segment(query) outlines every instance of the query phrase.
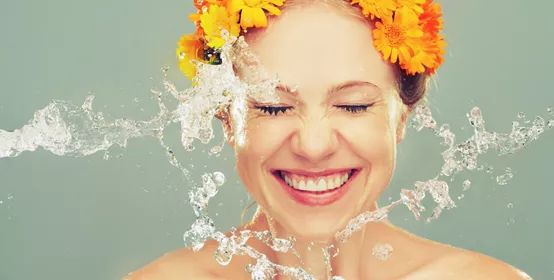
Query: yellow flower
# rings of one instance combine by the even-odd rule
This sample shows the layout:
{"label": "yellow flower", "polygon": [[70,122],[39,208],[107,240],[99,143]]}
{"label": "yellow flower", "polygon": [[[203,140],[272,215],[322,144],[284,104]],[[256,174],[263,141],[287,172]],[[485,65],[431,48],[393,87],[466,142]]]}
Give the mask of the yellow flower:
{"label": "yellow flower", "polygon": [[227,30],[232,36],[239,36],[240,28],[238,24],[238,14],[234,13],[229,13],[225,7],[213,5],[210,5],[209,10],[205,12],[200,15],[200,24],[205,34],[205,37],[208,43],[208,46],[214,48],[218,48],[222,47],[225,43],[225,41],[222,37],[221,30]]}
{"label": "yellow flower", "polygon": [[226,5],[228,1],[226,0],[193,0],[194,4],[195,7],[202,11],[202,10],[205,6],[206,8],[210,5],[226,6]]}
{"label": "yellow flower", "polygon": [[441,65],[444,60],[442,56],[445,52],[443,47],[447,45],[443,40],[443,36],[435,37],[425,33],[425,36],[419,40],[419,43],[416,50],[414,50],[414,56],[405,64],[401,65],[403,69],[405,69],[408,74],[424,73],[427,68],[429,75],[433,75],[438,67]]}
{"label": "yellow flower", "polygon": [[420,38],[414,50],[414,55],[411,60],[404,65],[401,65],[409,74],[424,73],[426,68],[429,75],[433,75],[438,67],[443,63],[445,51],[444,47],[447,45],[443,37],[439,35],[439,31],[442,30],[442,12],[439,4],[432,4],[433,0],[426,0],[422,6],[423,10],[423,13],[419,15],[419,24],[425,35],[421,38]]}
{"label": "yellow flower", "polygon": [[424,12],[422,6],[425,2],[427,0],[393,0],[393,4],[394,3],[397,10],[406,7],[411,10],[413,10],[418,15]]}
{"label": "yellow flower", "polygon": [[200,17],[202,13],[207,12],[210,5],[214,5],[219,6],[226,7],[228,3],[228,0],[193,0],[194,6],[198,9],[198,13],[190,14],[188,18],[192,21],[199,27]]}
{"label": "yellow flower", "polygon": [[376,49],[382,53],[385,60],[389,60],[393,63],[396,63],[398,59],[401,65],[409,61],[417,46],[418,38],[423,37],[423,32],[418,24],[418,18],[416,14],[407,8],[404,8],[395,12],[393,17],[386,17],[376,23],[375,29],[373,30],[374,42]]}
{"label": "yellow flower", "polygon": [[448,43],[444,42],[444,37],[440,36],[433,38],[436,46],[435,51],[436,57],[435,55],[434,65],[428,67],[428,71],[430,75],[436,74],[435,73],[436,69],[437,69],[441,66],[444,61],[444,57],[443,56],[446,52],[444,48],[447,44]]}
{"label": "yellow flower", "polygon": [[199,38],[196,34],[189,34],[181,37],[178,43],[178,47],[176,50],[176,54],[178,59],[179,65],[180,70],[184,73],[187,78],[192,79],[196,74],[196,66],[191,63],[192,59],[193,60],[203,61],[203,45]]}
{"label": "yellow flower", "polygon": [[267,18],[265,14],[264,10],[268,11],[271,15],[280,15],[280,11],[277,7],[283,5],[284,0],[231,0],[229,9],[231,13],[235,13],[240,12],[240,24],[243,29],[246,29],[250,27],[256,27],[258,28],[267,26]]}
{"label": "yellow flower", "polygon": [[363,15],[367,17],[369,16],[372,19],[376,18],[381,18],[392,15],[392,14],[396,9],[395,3],[391,0],[352,0],[351,4],[359,4],[362,8]]}

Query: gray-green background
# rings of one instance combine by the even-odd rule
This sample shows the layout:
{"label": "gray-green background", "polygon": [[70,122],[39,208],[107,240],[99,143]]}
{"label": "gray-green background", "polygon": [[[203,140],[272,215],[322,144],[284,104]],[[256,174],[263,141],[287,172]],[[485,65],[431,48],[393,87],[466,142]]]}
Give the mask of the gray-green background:
{"label": "gray-green background", "polygon": [[[126,149],[111,149],[111,159],[104,161],[102,152],[86,158],[59,157],[41,150],[14,158],[0,160],[0,251],[0,280],[64,279],[96,280],[117,279],[168,251],[182,246],[182,235],[193,219],[191,208],[185,203],[187,187],[178,170],[169,164],[162,148],[155,139],[137,139],[130,142]],[[96,92],[95,110],[120,118],[146,119],[156,113],[157,105],[150,92],[151,86],[161,87],[161,67],[170,66],[169,77],[183,89],[189,82],[176,70],[175,47],[180,35],[194,31],[187,17],[194,10],[191,1],[181,0],[143,1],[5,0],[0,5],[0,129],[16,129],[26,124],[36,110],[43,108],[53,99],[69,100],[80,105],[89,91]],[[470,134],[465,114],[474,106],[482,107],[489,129],[507,132],[521,110],[529,116],[546,115],[547,105],[554,105],[551,77],[554,65],[552,46],[554,39],[553,1],[536,1],[466,0],[462,1],[442,1],[445,18],[445,35],[449,45],[445,63],[430,94],[430,106],[439,123],[449,123],[462,139]],[[391,220],[417,234],[442,242],[487,254],[522,268],[537,279],[554,279],[554,235],[552,175],[554,133],[552,129],[523,151],[512,156],[485,156],[481,162],[495,166],[495,173],[464,173],[473,183],[463,199],[458,200],[464,176],[458,176],[451,186],[457,207],[429,225],[416,221],[405,207],[394,209]],[[201,151],[217,144],[199,145],[194,153],[185,153],[179,144],[178,129],[176,125],[168,128],[165,139],[176,151],[183,164],[193,170],[197,180],[202,172],[223,171],[229,179],[211,205],[211,212],[221,230],[239,224],[240,214],[248,199],[234,171],[232,150],[226,149],[220,157],[208,157]],[[441,163],[439,139],[428,133],[409,132],[408,138],[399,146],[399,163],[391,187],[383,196],[382,202],[398,198],[399,189],[412,187],[415,181],[431,179],[439,172]],[[505,186],[498,185],[489,177],[499,175],[507,165],[515,171],[515,177]]]}

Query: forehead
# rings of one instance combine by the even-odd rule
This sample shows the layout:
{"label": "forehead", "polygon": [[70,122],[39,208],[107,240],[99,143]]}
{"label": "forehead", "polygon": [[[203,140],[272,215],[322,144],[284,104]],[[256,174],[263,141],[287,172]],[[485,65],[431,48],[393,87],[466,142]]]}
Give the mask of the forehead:
{"label": "forehead", "polygon": [[335,8],[322,5],[311,5],[305,7],[285,10],[282,15],[274,19],[266,29],[247,35],[247,41],[252,51],[260,58],[265,70],[278,76],[282,84],[296,87],[300,89],[321,91],[333,85],[352,80],[368,81],[382,88],[387,88],[393,85],[393,78],[391,65],[384,61],[373,45],[372,26],[368,23],[349,15],[342,13]]}

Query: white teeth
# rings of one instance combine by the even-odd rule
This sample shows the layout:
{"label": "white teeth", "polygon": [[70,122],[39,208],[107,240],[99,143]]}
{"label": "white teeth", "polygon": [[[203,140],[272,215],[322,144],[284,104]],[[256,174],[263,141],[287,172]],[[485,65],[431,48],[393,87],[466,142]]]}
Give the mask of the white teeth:
{"label": "white teeth", "polygon": [[294,185],[297,186],[298,189],[303,190],[307,190],[306,187],[306,185],[304,181],[302,179],[298,185]]}
{"label": "white teeth", "polygon": [[331,190],[339,187],[343,185],[351,176],[352,172],[346,172],[340,176],[333,175],[331,176],[321,177],[314,180],[306,178],[305,180],[299,179],[293,179],[281,173],[281,176],[288,185],[296,189],[308,191],[322,191]]}
{"label": "white teeth", "polygon": [[317,190],[319,191],[323,191],[327,190],[327,183],[324,179],[320,179],[318,182],[317,186]]}
{"label": "white teeth", "polygon": [[315,184],[312,180],[308,180],[308,181],[306,185],[306,189],[304,190],[316,190],[317,192],[318,188],[316,184],[315,186]]}
{"label": "white teeth", "polygon": [[336,188],[334,187],[339,187],[343,181],[342,178],[336,177],[333,183],[333,186],[331,187],[329,187],[329,189]]}

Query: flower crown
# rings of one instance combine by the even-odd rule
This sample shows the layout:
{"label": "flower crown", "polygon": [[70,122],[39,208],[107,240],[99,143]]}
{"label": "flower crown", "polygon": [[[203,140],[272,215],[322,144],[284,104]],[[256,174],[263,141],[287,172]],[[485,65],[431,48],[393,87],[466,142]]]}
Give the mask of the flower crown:
{"label": "flower crown", "polygon": [[[409,74],[423,73],[434,74],[437,68],[442,64],[446,43],[443,36],[439,34],[443,24],[440,5],[432,0],[350,0],[352,5],[357,4],[362,8],[363,15],[375,21],[375,27],[373,31],[374,45],[376,50],[380,52],[385,60],[396,63]],[[266,27],[268,22],[266,13],[279,17],[281,12],[278,7],[282,6],[285,0],[193,0],[198,12],[190,15],[189,19],[196,23],[197,29],[194,34],[184,35],[178,42],[177,55],[180,69],[190,80],[196,76],[196,64],[191,61],[197,61],[213,65],[222,64],[220,55],[221,49],[226,43],[222,33],[223,29],[236,38],[240,33],[241,29],[245,31],[252,27],[259,28]]]}

